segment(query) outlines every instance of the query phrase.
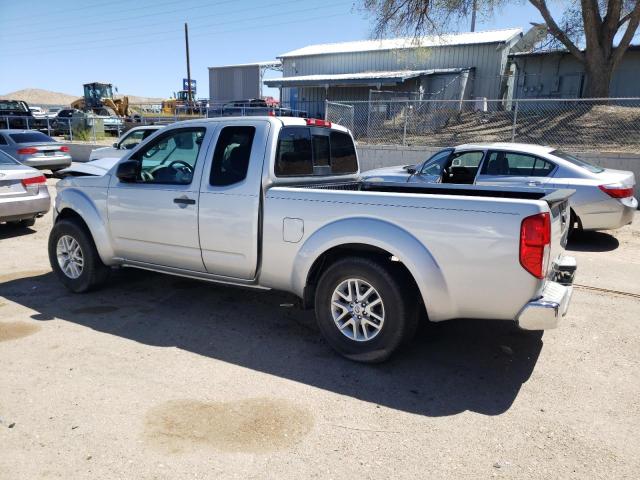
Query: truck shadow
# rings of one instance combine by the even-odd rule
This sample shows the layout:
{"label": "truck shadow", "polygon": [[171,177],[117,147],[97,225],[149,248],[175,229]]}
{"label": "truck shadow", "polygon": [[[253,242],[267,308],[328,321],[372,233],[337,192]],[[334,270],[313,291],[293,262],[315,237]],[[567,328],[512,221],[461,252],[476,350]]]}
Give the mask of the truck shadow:
{"label": "truck shadow", "polygon": [[542,347],[542,333],[519,331],[511,322],[458,320],[439,324],[420,333],[414,342],[388,362],[380,365],[362,365],[344,359],[335,354],[321,338],[311,311],[303,311],[290,305],[296,300],[290,294],[225,287],[146,272],[125,270],[115,274],[106,287],[99,291],[82,295],[69,294],[51,273],[12,280],[0,285],[0,294],[10,300],[36,311],[31,318],[44,322],[56,318],[148,345],[180,348],[194,353],[388,407],[427,416],[448,416],[468,410],[487,415],[496,415],[507,411],[532,372]]}
{"label": "truck shadow", "polygon": [[8,224],[0,224],[0,240],[5,239],[28,235],[36,233],[36,231],[31,228]]}
{"label": "truck shadow", "polygon": [[616,250],[619,246],[619,240],[614,236],[608,233],[597,231],[587,231],[585,232],[578,232],[571,238],[566,247],[567,251],[592,252],[606,252]]}

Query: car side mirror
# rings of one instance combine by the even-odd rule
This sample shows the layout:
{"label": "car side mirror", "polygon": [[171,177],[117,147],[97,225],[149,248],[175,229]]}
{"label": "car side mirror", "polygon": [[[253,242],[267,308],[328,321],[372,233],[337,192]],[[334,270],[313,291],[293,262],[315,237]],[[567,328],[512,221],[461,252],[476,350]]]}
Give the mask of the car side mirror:
{"label": "car side mirror", "polygon": [[136,182],[139,176],[141,165],[140,161],[136,160],[126,160],[118,165],[116,172],[117,178],[122,182],[127,183],[131,183]]}
{"label": "car side mirror", "polygon": [[112,145],[112,147],[117,149],[118,147],[118,143],[116,142],[115,141]]}
{"label": "car side mirror", "polygon": [[415,167],[409,167],[407,168],[406,169],[407,173],[411,175],[415,174],[417,171]]}

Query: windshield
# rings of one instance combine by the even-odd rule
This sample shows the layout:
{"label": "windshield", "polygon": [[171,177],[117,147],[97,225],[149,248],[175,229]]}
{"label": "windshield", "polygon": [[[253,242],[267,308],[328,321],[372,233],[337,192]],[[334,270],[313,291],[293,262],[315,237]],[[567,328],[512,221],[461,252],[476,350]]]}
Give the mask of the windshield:
{"label": "windshield", "polygon": [[14,165],[20,163],[14,159],[10,156],[2,151],[0,151],[0,165]]}
{"label": "windshield", "polygon": [[575,165],[585,169],[593,173],[600,173],[604,171],[604,169],[598,166],[593,165],[575,156],[560,150],[555,150],[550,153],[555,156],[565,160]]}
{"label": "windshield", "polygon": [[0,101],[0,110],[11,111],[26,112],[24,113],[30,112],[24,103],[25,102],[18,101]]}
{"label": "windshield", "polygon": [[18,133],[9,135],[12,140],[17,143],[47,142],[55,142],[52,138],[42,133],[38,132],[29,132],[25,133]]}

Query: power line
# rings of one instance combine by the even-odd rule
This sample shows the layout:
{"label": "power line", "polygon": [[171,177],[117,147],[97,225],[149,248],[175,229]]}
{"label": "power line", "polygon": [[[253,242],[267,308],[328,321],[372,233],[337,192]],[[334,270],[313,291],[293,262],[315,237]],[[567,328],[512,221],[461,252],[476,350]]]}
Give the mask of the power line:
{"label": "power line", "polygon": [[[216,17],[218,18],[229,13],[238,13],[255,10],[255,6],[242,9],[235,9],[231,11],[220,12],[204,15],[200,15],[195,19],[188,21],[192,24],[205,18]],[[164,25],[176,25],[176,19],[153,23],[146,23],[142,28],[156,27]],[[109,34],[119,31],[129,31],[133,28],[130,25],[117,28],[111,28],[106,32],[99,32]],[[49,43],[48,46],[54,46],[57,48],[63,48],[68,45],[72,46],[78,44],[77,40],[66,43],[57,43],[53,44]],[[277,7],[294,3],[299,3],[299,0],[289,0],[284,2],[268,5],[271,7]],[[95,39],[83,42],[83,44],[92,44],[99,43],[110,40],[112,36],[102,39]],[[3,42],[3,44],[12,43],[19,43],[24,47],[24,42],[20,37]],[[248,20],[247,19],[233,20],[211,24],[216,26],[228,23],[236,23]],[[144,33],[145,36],[165,35],[167,31],[152,33]],[[190,27],[191,29],[211,26],[209,25],[198,25]],[[41,40],[29,38],[39,45],[41,44]],[[84,33],[74,32],[77,37],[83,37]],[[142,34],[141,29],[136,29],[136,35]],[[292,12],[284,12],[285,15]],[[232,0],[227,1],[222,3],[228,3]],[[85,34],[90,35],[94,38],[93,34]]]}
{"label": "power line", "polygon": [[[270,18],[274,15],[271,14],[234,20],[214,23],[192,27],[191,30],[197,30],[235,23],[243,23],[248,21],[259,20]],[[50,46],[56,50],[51,50],[51,54],[64,49],[65,52],[74,51],[74,49],[66,49],[66,45],[77,45],[78,41],[73,43],[63,44],[58,44]],[[112,48],[120,45],[115,45],[105,44],[103,40],[91,40],[83,42],[83,46],[90,44],[98,44],[104,48]],[[294,10],[290,10],[282,15],[287,15],[309,12],[318,9],[315,7],[309,8]],[[168,33],[178,32],[179,30],[164,31],[144,35],[146,38],[159,36],[166,37]],[[137,45],[162,41],[162,39],[158,40],[150,40],[143,43],[139,42],[125,44],[127,45]],[[343,5],[342,1],[329,4],[325,4],[324,7],[332,7],[340,5]],[[38,50],[38,53],[49,53],[48,51]],[[191,36],[194,37],[203,36],[197,34]]]}
{"label": "power line", "polygon": [[[303,23],[342,16],[345,14],[341,12],[336,14],[317,16],[310,18],[303,18],[290,21],[267,24],[263,24],[248,26],[243,28],[211,32],[206,34],[192,35],[190,37],[200,37],[215,36],[223,34],[234,33],[241,31],[256,30],[267,27],[276,27],[284,25],[288,25],[298,23]],[[166,39],[148,41],[130,42],[119,44],[105,45],[104,48],[112,48],[136,46],[140,45],[165,43],[168,41],[176,42],[174,38],[164,38]],[[23,52],[19,53],[15,53],[3,54],[4,57],[26,56]],[[70,49],[65,49],[65,53],[77,51],[87,51],[85,47]],[[49,51],[38,51],[37,55],[53,53],[60,53],[59,49]]]}

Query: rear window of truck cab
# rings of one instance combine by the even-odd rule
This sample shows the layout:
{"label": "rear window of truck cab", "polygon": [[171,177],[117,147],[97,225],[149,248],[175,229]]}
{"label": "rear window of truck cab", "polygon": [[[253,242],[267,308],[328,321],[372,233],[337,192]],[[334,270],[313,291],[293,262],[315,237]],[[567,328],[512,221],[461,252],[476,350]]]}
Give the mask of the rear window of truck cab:
{"label": "rear window of truck cab", "polygon": [[275,174],[280,177],[287,176],[340,175],[357,173],[358,168],[354,143],[350,135],[346,133],[319,127],[301,127],[283,127],[279,136],[275,166]]}

